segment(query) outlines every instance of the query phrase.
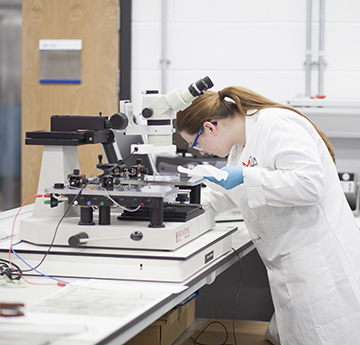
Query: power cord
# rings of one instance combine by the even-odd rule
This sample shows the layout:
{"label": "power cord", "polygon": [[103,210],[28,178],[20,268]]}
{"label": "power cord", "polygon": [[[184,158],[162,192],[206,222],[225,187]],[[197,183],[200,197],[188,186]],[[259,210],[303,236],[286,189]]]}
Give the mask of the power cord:
{"label": "power cord", "polygon": [[217,345],[226,345],[228,338],[228,331],[225,325],[219,321],[213,321],[209,323],[193,340],[194,345],[206,345],[208,344],[201,343],[197,341],[200,336],[212,325],[215,324],[219,324],[224,328],[225,332],[225,340],[221,343]]}

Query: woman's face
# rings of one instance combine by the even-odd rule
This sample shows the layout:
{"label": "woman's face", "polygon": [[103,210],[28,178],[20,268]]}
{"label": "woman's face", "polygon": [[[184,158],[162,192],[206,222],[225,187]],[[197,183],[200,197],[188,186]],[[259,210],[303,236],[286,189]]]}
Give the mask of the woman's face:
{"label": "woman's face", "polygon": [[[200,147],[199,152],[203,155],[208,154],[212,155],[216,155],[220,157],[226,157],[229,153],[233,145],[226,136],[224,125],[220,120],[216,124],[207,121],[204,124],[203,130],[197,140],[197,147]],[[184,131],[179,133],[185,141],[186,141],[190,144],[192,144],[196,138],[196,133],[195,135],[191,135]]]}

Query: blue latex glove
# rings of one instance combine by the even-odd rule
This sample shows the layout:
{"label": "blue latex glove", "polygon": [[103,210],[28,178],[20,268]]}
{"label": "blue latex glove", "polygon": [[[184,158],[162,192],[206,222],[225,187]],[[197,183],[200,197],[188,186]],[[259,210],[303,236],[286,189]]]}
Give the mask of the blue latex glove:
{"label": "blue latex glove", "polygon": [[213,177],[207,177],[205,176],[206,179],[217,184],[221,186],[227,190],[229,190],[243,183],[243,167],[241,166],[226,166],[220,169],[221,170],[228,172],[228,176],[225,181],[224,179],[223,179],[219,181]]}

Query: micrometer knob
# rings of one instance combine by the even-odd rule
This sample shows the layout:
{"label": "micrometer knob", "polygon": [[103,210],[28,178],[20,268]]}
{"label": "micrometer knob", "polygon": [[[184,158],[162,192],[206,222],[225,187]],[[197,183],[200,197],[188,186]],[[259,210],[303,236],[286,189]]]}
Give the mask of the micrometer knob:
{"label": "micrometer knob", "polygon": [[115,113],[110,117],[109,122],[110,128],[121,130],[125,129],[128,125],[129,121],[127,116],[125,114],[121,113]]}
{"label": "micrometer knob", "polygon": [[144,108],[142,111],[142,115],[144,118],[148,118],[152,117],[154,112],[153,113],[153,109],[149,108]]}

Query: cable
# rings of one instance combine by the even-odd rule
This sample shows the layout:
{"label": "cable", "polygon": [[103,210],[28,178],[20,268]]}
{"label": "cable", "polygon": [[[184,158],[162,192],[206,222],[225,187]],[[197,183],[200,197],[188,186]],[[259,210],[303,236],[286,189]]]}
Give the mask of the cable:
{"label": "cable", "polygon": [[131,152],[129,156],[127,158],[123,160],[123,163],[125,163],[125,161],[129,159],[133,154],[135,154],[136,151],[137,153],[138,149],[136,146],[133,151],[134,152]]}
{"label": "cable", "polygon": [[[81,187],[79,191],[73,199],[74,200],[70,203],[69,204],[63,215],[60,219],[55,229],[55,231],[51,242],[48,249],[41,260],[34,268],[34,270],[38,268],[43,263],[50,251],[53,246],[59,227],[62,222],[66,216],[77,197],[81,194],[85,187],[93,182],[97,179],[103,175],[97,175],[99,176],[95,176],[92,180],[90,180],[85,184]],[[32,270],[30,270],[26,270],[23,272],[28,272]]]}
{"label": "cable", "polygon": [[99,188],[104,191],[106,195],[106,196],[109,200],[113,202],[113,204],[122,209],[129,212],[134,212],[138,211],[141,207],[142,206],[141,204],[137,207],[134,209],[129,209],[123,206],[122,206],[119,204],[111,197],[106,189],[102,187]]}
{"label": "cable", "polygon": [[207,345],[203,343],[201,343],[197,341],[200,336],[204,333],[207,328],[213,324],[217,323],[221,325],[224,329],[225,330],[225,334],[226,338],[225,341],[217,345],[226,345],[226,343],[228,339],[228,332],[226,326],[222,323],[218,321],[213,321],[209,323],[193,340],[194,345]]}
{"label": "cable", "polygon": [[[12,274],[16,272],[23,280],[31,284],[35,284],[28,281],[23,277],[23,272],[29,272],[34,271],[41,275],[54,280],[61,284],[68,284],[68,282],[63,281],[50,276],[43,273],[37,270],[38,266],[39,268],[45,260],[50,251],[53,246],[59,228],[62,222],[66,216],[74,202],[82,192],[85,188],[87,186],[95,181],[103,175],[96,176],[91,180],[84,184],[68,206],[64,213],[60,219],[55,229],[53,237],[49,246],[43,257],[39,263],[34,267],[33,267],[17,254],[13,247],[15,245],[21,243],[21,241],[13,245],[13,240],[15,224],[17,217],[25,204],[32,198],[41,197],[44,195],[36,194],[26,199],[19,209],[14,219],[13,224],[10,242],[9,255],[9,263],[11,267],[12,271],[8,272],[10,268],[4,268],[4,270],[0,271],[0,275],[3,271],[7,275]],[[19,267],[11,262],[11,251],[19,259],[29,267],[30,269],[22,271]],[[114,200],[110,196],[104,188],[108,198],[115,204],[122,208],[127,209],[120,205]],[[136,209],[127,211],[133,212],[137,211],[141,206],[140,204]],[[138,150],[136,148],[128,158],[135,152]],[[16,266],[16,269],[13,267]]]}
{"label": "cable", "polygon": [[9,263],[12,269],[14,270],[14,268],[11,261],[11,250],[13,242],[14,233],[15,227],[15,223],[18,216],[20,212],[25,205],[29,200],[33,198],[42,197],[42,195],[40,194],[34,194],[26,199],[20,207],[14,218],[10,239],[10,245],[8,254],[9,258]]}
{"label": "cable", "polygon": [[[34,267],[29,264],[17,254],[13,247],[13,240],[15,225],[17,217],[24,206],[31,198],[35,198],[45,196],[51,196],[47,194],[42,195],[40,194],[36,194],[26,199],[19,209],[15,217],[14,218],[11,236],[10,238],[9,257],[9,263],[12,269],[11,274],[15,272],[25,281],[30,284],[43,285],[49,285],[47,284],[41,284],[30,282],[24,278],[22,272],[29,272],[34,271],[41,275],[54,280],[58,282],[56,285],[63,286],[69,283],[55,278],[54,278],[39,271],[37,269],[44,261],[49,253],[53,245],[60,225],[63,220],[69,211],[73,203],[82,192],[86,186],[92,183],[102,175],[96,176],[81,187],[79,191],[68,206],[63,215],[56,226],[54,234],[51,242],[48,249],[39,263]],[[17,266],[11,262],[11,251],[15,255],[24,263],[31,269],[29,270],[22,270]],[[9,275],[9,272],[5,270],[5,274]],[[15,245],[22,243],[20,242],[16,243]],[[17,269],[15,270],[14,265]]]}
{"label": "cable", "polygon": [[53,277],[45,274],[39,271],[33,267],[17,254],[13,247],[14,246],[15,246],[22,242],[20,241],[18,242],[12,246],[12,252],[24,263],[29,267],[31,268],[31,271],[34,271],[43,276],[54,280],[61,283],[65,284],[69,284],[70,283]]}
{"label": "cable", "polygon": [[11,281],[16,280],[20,280],[21,278],[22,272],[20,268],[20,267],[13,263],[12,265],[17,269],[15,270],[10,266],[10,262],[6,260],[0,258],[0,276],[7,276]]}
{"label": "cable", "polygon": [[[240,257],[236,250],[232,247],[231,248],[235,253],[237,256],[240,266],[240,272],[239,283],[236,296],[235,305],[233,313],[233,334],[235,345],[237,345],[236,335],[235,328],[235,317],[236,315],[239,298],[241,288],[242,270],[242,262]],[[225,325],[218,321],[212,321],[193,339],[194,345],[208,345],[197,341],[199,337],[203,334],[208,327],[213,324],[216,323],[220,324],[225,330],[226,334],[226,338],[225,341],[217,345],[226,345],[226,343],[228,339],[228,331]]]}
{"label": "cable", "polygon": [[[55,229],[54,235],[48,249],[41,260],[35,267],[31,267],[31,266],[27,264],[32,269],[28,270],[23,270],[23,272],[31,272],[32,270],[36,270],[44,261],[49,253],[53,245],[60,225],[63,220],[73,204],[73,203],[87,185],[93,182],[101,176],[102,175],[97,175],[99,176],[96,176],[81,187],[79,191],[67,208],[63,215],[59,221]],[[13,237],[15,225],[16,220],[18,215],[23,207],[27,202],[29,200],[34,197],[40,197],[43,195],[37,194],[34,195],[26,199],[19,209],[14,219],[10,243],[9,254],[9,261],[10,265],[12,265],[11,260],[11,251],[13,251],[12,244]],[[22,275],[22,278],[26,281],[24,277]],[[47,196],[47,194],[44,195]]]}
{"label": "cable", "polygon": [[[3,262],[5,264],[9,264],[11,263],[7,260],[3,259],[0,258],[0,262]],[[19,266],[14,263],[12,263],[14,267],[15,265],[16,270],[21,272],[21,270]]]}
{"label": "cable", "polygon": [[235,345],[237,345],[236,335],[235,330],[235,320],[237,309],[239,298],[241,288],[242,272],[242,262],[240,257],[236,250],[232,247],[230,248],[234,251],[238,258],[239,263],[240,271],[239,281],[238,288],[236,296],[235,305],[233,315],[233,333]]}
{"label": "cable", "polygon": [[[46,197],[50,195],[46,194],[43,194],[45,195],[39,194],[34,194],[26,199],[21,206],[18,211],[14,218],[11,235],[10,237],[9,258],[9,263],[11,267],[12,270],[11,275],[16,272],[24,281],[30,284],[39,285],[53,285],[51,284],[46,284],[40,283],[42,284],[30,282],[23,277],[22,271],[18,266],[12,263],[11,258],[11,254],[13,243],[14,232],[16,220],[20,212],[24,206],[27,202],[29,200],[32,198],[36,198],[45,196]],[[59,282],[58,281],[57,285],[64,284]],[[14,267],[18,268],[16,269],[16,271]]]}

